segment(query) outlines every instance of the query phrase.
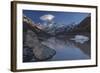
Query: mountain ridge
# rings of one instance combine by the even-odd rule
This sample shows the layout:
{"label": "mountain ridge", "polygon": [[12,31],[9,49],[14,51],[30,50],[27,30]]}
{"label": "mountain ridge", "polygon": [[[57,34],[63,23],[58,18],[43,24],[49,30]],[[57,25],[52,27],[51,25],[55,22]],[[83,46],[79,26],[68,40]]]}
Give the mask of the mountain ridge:
{"label": "mountain ridge", "polygon": [[57,26],[57,23],[56,23],[51,27],[45,26],[41,24],[41,25],[34,23],[31,19],[24,15],[23,18],[23,23],[25,23],[29,24],[29,25],[31,29],[36,31],[37,33],[38,34],[43,33],[49,35],[56,35],[65,34],[72,33],[85,32],[90,32],[91,31],[91,27],[90,29],[91,25],[90,26],[91,23],[91,17],[89,16],[87,17],[82,21],[78,24],[77,25],[74,23],[68,24],[70,25],[65,25]]}

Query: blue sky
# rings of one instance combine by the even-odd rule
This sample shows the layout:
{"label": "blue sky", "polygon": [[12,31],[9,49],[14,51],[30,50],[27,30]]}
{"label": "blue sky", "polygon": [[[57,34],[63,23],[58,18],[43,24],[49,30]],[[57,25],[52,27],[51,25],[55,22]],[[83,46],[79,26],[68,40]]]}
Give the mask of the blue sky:
{"label": "blue sky", "polygon": [[78,12],[63,12],[49,11],[43,11],[29,10],[23,10],[23,14],[30,18],[31,19],[36,23],[41,23],[42,24],[45,22],[39,18],[44,15],[50,14],[54,16],[54,19],[52,21],[59,24],[63,24],[68,25],[74,22],[74,23],[78,24],[79,23],[90,14],[88,13],[84,13],[80,12],[82,13]]}

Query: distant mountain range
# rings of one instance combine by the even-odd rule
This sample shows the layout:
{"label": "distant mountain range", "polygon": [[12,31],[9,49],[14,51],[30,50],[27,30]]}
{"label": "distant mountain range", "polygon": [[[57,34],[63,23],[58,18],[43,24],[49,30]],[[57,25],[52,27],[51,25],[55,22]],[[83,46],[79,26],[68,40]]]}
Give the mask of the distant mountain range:
{"label": "distant mountain range", "polygon": [[44,34],[50,36],[64,34],[73,33],[86,32],[90,32],[91,30],[91,17],[89,16],[86,17],[83,21],[78,24],[72,23],[68,25],[63,25],[63,24],[58,26],[58,24],[56,23],[52,23],[52,26],[47,26],[50,24],[46,25],[38,24],[31,20],[31,19],[24,15],[23,18],[24,27],[23,25],[24,31],[27,29],[30,29],[34,31],[39,35],[42,35],[43,37]]}
{"label": "distant mountain range", "polygon": [[[68,26],[63,27],[65,28],[61,28],[58,30],[62,32],[56,33],[59,34],[57,35],[62,34],[75,33],[89,32],[90,34],[91,30],[91,17],[89,16],[87,17],[82,21],[78,24],[76,25],[72,25],[72,24]],[[63,30],[64,31],[62,31],[62,30]]]}

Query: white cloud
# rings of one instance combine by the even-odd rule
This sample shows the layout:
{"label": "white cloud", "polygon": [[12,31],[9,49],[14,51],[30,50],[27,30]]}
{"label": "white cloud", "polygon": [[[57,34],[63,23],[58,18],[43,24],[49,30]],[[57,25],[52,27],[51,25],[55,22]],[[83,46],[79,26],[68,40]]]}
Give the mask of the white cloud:
{"label": "white cloud", "polygon": [[56,17],[50,14],[47,14],[40,17],[40,19],[44,21],[50,21],[54,19],[52,18]]}

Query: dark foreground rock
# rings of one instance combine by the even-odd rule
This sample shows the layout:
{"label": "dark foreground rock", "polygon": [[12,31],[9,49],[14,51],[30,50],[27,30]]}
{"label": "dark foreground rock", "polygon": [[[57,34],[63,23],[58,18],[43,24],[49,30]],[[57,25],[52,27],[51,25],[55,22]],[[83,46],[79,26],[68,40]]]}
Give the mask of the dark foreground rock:
{"label": "dark foreground rock", "polygon": [[30,62],[33,58],[34,55],[31,48],[25,47],[23,47],[23,62]]}
{"label": "dark foreground rock", "polygon": [[32,51],[36,60],[40,61],[41,60],[46,60],[51,58],[55,55],[56,51],[53,49],[43,45],[41,43],[38,39],[37,35],[32,31],[31,30],[27,30],[26,34],[24,35],[25,37],[24,46],[31,48],[32,48]]}

